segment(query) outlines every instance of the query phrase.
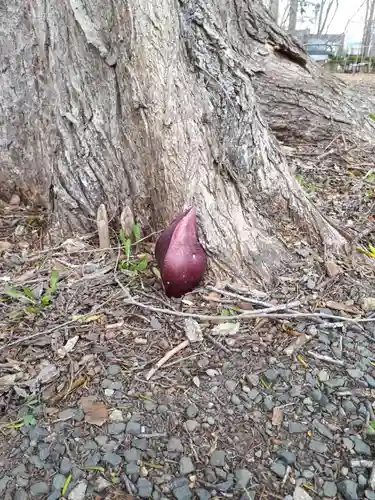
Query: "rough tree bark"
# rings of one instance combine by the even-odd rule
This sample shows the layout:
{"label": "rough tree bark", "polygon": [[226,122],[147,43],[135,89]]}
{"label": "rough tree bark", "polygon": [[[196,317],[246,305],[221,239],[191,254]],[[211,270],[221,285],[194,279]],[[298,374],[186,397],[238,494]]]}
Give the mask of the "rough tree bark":
{"label": "rough tree bark", "polygon": [[246,279],[255,275],[267,280],[290,260],[291,251],[281,237],[283,225],[289,224],[315,242],[321,241],[328,251],[342,251],[346,240],[307,199],[288,167],[280,143],[322,141],[346,130],[371,141],[374,131],[353,100],[348,100],[344,85],[326,76],[308,58],[301,46],[280,30],[259,2],[250,0],[116,0],[106,3],[90,0],[15,0],[1,3],[1,38],[0,107],[2,116],[0,169],[2,197],[6,197],[16,188],[39,196],[46,203],[55,223],[62,233],[89,232],[94,226],[99,203],[106,203],[110,217],[116,217],[128,205],[146,230],[159,229],[185,206],[195,203],[200,219],[201,239],[210,257],[211,271],[230,272]]}

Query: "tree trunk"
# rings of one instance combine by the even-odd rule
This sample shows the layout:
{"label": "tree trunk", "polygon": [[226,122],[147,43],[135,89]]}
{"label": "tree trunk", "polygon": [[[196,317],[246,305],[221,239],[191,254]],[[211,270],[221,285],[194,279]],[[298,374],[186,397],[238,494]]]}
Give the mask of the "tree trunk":
{"label": "tree trunk", "polygon": [[297,21],[298,3],[299,0],[290,0],[289,7],[289,14],[288,29],[288,33],[292,35],[294,35],[296,30]]}
{"label": "tree trunk", "polygon": [[362,56],[367,57],[369,56],[371,47],[371,43],[373,34],[373,28],[375,8],[375,0],[367,0],[366,5],[366,11],[364,27],[363,35],[362,40]]}
{"label": "tree trunk", "polygon": [[278,23],[279,11],[279,0],[270,0],[269,11],[272,18],[276,23],[276,24]]}
{"label": "tree trunk", "polygon": [[2,124],[0,168],[2,196],[7,197],[16,188],[40,197],[48,207],[53,221],[63,234],[89,231],[95,228],[96,212],[101,202],[106,204],[110,218],[116,218],[125,206],[130,207],[146,232],[163,228],[184,206],[195,204],[199,215],[201,240],[208,253],[212,273],[231,273],[245,280],[255,276],[268,280],[287,264],[292,256],[291,245],[282,238],[284,227],[292,228],[297,238],[302,234],[317,246],[320,241],[328,251],[341,251],[347,241],[305,196],[289,168],[279,142],[293,145],[297,141],[322,141],[344,131],[372,140],[373,130],[354,100],[348,101],[344,85],[326,76],[310,61],[301,46],[276,26],[259,2],[246,0],[159,0],[113,0],[109,3],[99,3],[92,0],[15,0],[1,3],[1,21],[3,62],[0,74]]}

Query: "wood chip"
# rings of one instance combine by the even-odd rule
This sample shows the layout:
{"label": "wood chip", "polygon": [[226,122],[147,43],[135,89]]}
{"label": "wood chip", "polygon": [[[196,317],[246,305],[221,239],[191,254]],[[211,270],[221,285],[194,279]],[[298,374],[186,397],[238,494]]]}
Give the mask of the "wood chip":
{"label": "wood chip", "polygon": [[327,301],[326,303],[326,307],[330,309],[347,312],[350,313],[355,314],[359,314],[360,312],[358,309],[353,306],[347,305],[346,304],[333,301]]}
{"label": "wood chip", "polygon": [[280,426],[282,424],[283,420],[284,413],[283,412],[280,408],[276,407],[275,406],[273,410],[272,421],[272,425],[276,426]]}
{"label": "wood chip", "polygon": [[327,261],[326,263],[326,267],[327,275],[331,278],[335,277],[341,273],[342,271],[340,267],[333,261]]}

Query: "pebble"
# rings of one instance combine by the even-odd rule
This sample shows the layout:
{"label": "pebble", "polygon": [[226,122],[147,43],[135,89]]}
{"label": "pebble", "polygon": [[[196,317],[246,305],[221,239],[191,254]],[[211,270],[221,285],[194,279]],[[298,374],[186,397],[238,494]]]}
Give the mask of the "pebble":
{"label": "pebble", "polygon": [[23,489],[19,489],[15,492],[14,496],[14,500],[27,500],[28,498],[27,492]]}
{"label": "pebble", "polygon": [[152,494],[153,486],[151,482],[145,478],[139,478],[137,484],[137,488],[139,497],[149,499]]}
{"label": "pebble", "polygon": [[200,488],[194,491],[197,495],[199,500],[210,500],[211,496],[210,492],[204,489]]}
{"label": "pebble", "polygon": [[355,450],[357,454],[363,455],[369,457],[373,456],[372,455],[370,446],[361,439],[356,437],[351,438],[354,443],[354,450]]}
{"label": "pebble", "polygon": [[52,488],[55,490],[62,490],[63,486],[64,487],[66,480],[66,476],[65,476],[61,474],[56,474],[53,478],[52,484]]}
{"label": "pebble", "polygon": [[248,484],[252,477],[252,475],[250,471],[246,469],[239,469],[235,470],[235,478],[236,488],[241,489],[242,489],[246,488]]}
{"label": "pebble", "polygon": [[347,369],[347,374],[348,372],[349,376],[355,379],[362,378],[363,376],[363,372],[359,369]]}
{"label": "pebble", "polygon": [[148,445],[147,440],[144,438],[135,438],[134,440],[133,438],[132,445],[133,447],[138,449],[139,450],[145,451],[147,449]]}
{"label": "pebble", "polygon": [[114,423],[108,424],[108,432],[109,434],[114,435],[120,434],[125,431],[126,427],[125,423],[121,422],[117,422],[119,423]]}
{"label": "pebble", "polygon": [[327,481],[324,483],[323,490],[323,496],[330,498],[335,497],[337,494],[337,488],[335,483],[331,481]]}
{"label": "pebble", "polygon": [[358,500],[358,495],[357,490],[358,486],[357,483],[351,480],[347,479],[342,481],[338,484],[338,491],[341,493],[345,500]]}
{"label": "pebble", "polygon": [[68,496],[68,500],[84,500],[86,495],[87,486],[88,486],[87,482],[84,480],[78,483],[69,494]]}
{"label": "pebble", "polygon": [[316,430],[323,436],[331,440],[335,439],[332,433],[329,428],[317,420],[316,419],[313,421],[313,425]]}
{"label": "pebble", "polygon": [[294,491],[293,496],[293,500],[312,500],[312,498],[306,490],[299,486],[297,486]]}
{"label": "pebble", "polygon": [[167,447],[168,452],[176,452],[180,453],[183,452],[183,447],[182,443],[180,439],[176,437],[171,437],[168,442]]}
{"label": "pebble", "polygon": [[135,462],[131,462],[126,465],[126,473],[129,475],[139,475],[140,471],[140,466]]}
{"label": "pebble", "polygon": [[107,373],[109,376],[113,376],[119,374],[121,371],[121,366],[119,365],[110,365],[107,369]]}
{"label": "pebble", "polygon": [[114,467],[116,467],[120,465],[122,461],[122,457],[117,454],[112,452],[109,452],[105,454],[104,453],[103,460],[108,463]]}
{"label": "pebble", "polygon": [[270,383],[275,382],[276,382],[279,377],[280,373],[278,370],[271,368],[269,370],[268,368],[264,374],[265,377]]}
{"label": "pebble", "polygon": [[36,482],[38,483],[33,483],[30,487],[30,493],[32,497],[37,497],[46,495],[49,491],[49,487],[47,483],[45,482]]}
{"label": "pebble", "polygon": [[236,406],[241,405],[241,401],[238,395],[234,394],[232,394],[231,399],[232,403],[236,405]]}
{"label": "pebble", "polygon": [[270,411],[274,408],[275,404],[274,404],[272,396],[266,396],[263,401],[263,406],[266,411]]}
{"label": "pebble", "polygon": [[259,375],[255,374],[251,374],[246,376],[248,382],[254,387],[258,386],[259,382]]}
{"label": "pebble", "polygon": [[110,421],[116,423],[123,422],[124,419],[123,414],[121,410],[115,409],[110,413],[109,418]]}
{"label": "pebble", "polygon": [[186,475],[192,473],[195,469],[195,467],[190,457],[186,456],[182,456],[180,459],[180,466],[179,464],[180,474],[182,475]]}
{"label": "pebble", "polygon": [[296,461],[296,454],[294,453],[289,451],[283,450],[278,453],[278,458],[282,460],[285,464],[290,465],[294,465]]}
{"label": "pebble", "polygon": [[5,475],[0,479],[0,493],[2,493],[6,490],[8,482],[9,482],[13,479],[9,476]]}
{"label": "pebble", "polygon": [[210,464],[214,467],[224,467],[225,465],[226,452],[222,450],[217,450],[212,453],[210,460]]}
{"label": "pebble", "polygon": [[188,432],[193,432],[195,430],[199,427],[199,423],[197,421],[193,420],[188,420],[185,422],[185,426]]}
{"label": "pebble", "polygon": [[280,462],[274,462],[271,466],[271,471],[279,477],[282,478],[284,477],[286,472],[286,468],[284,464]]}
{"label": "pebble", "polygon": [[225,382],[225,386],[229,393],[230,392],[234,392],[237,386],[237,382],[236,382],[232,380],[226,380]]}
{"label": "pebble", "polygon": [[308,426],[304,424],[296,422],[290,422],[288,428],[288,430],[290,434],[303,433],[307,431],[308,430]]}
{"label": "pebble", "polygon": [[191,405],[187,407],[186,414],[189,419],[191,419],[195,418],[198,414],[198,409],[195,405]]}
{"label": "pebble", "polygon": [[255,400],[258,396],[259,395],[259,391],[255,389],[250,390],[247,394],[247,398],[251,400]]}
{"label": "pebble", "polygon": [[328,451],[328,447],[326,443],[312,439],[309,444],[309,448],[310,450],[315,452],[324,454],[325,453]]}
{"label": "pebble", "polygon": [[375,380],[371,375],[367,374],[365,374],[364,377],[370,389],[375,389]]}
{"label": "pebble", "polygon": [[72,464],[70,460],[66,457],[63,457],[60,464],[60,473],[64,475],[65,475],[69,474],[72,468]]}
{"label": "pebble", "polygon": [[123,455],[126,461],[129,462],[136,462],[141,459],[141,452],[139,449],[135,448],[131,448],[131,449],[124,451]]}
{"label": "pebble", "polygon": [[141,424],[138,422],[131,420],[127,423],[126,428],[126,433],[134,435],[137,435],[141,433]]}
{"label": "pebble", "polygon": [[190,500],[193,498],[193,494],[188,485],[185,485],[177,487],[173,490],[174,497],[175,495],[176,500]]}
{"label": "pebble", "polygon": [[111,487],[111,483],[104,478],[103,476],[100,476],[96,479],[95,484],[95,489],[97,492],[101,492],[110,487]]}

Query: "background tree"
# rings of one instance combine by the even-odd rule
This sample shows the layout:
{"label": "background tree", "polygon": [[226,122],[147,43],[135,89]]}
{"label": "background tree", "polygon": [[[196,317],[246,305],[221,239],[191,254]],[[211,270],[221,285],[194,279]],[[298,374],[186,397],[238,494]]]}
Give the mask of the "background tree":
{"label": "background tree", "polygon": [[240,0],[183,0],[178,3],[167,0],[115,0],[105,4],[90,0],[15,0],[1,5],[2,65],[0,75],[2,128],[0,157],[1,195],[6,199],[16,188],[25,197],[44,204],[50,215],[51,227],[63,234],[87,232],[94,228],[97,208],[102,203],[106,204],[111,218],[116,218],[126,206],[131,209],[146,231],[161,229],[184,206],[195,203],[200,220],[201,239],[208,253],[211,271],[221,276],[229,272],[245,279],[256,276],[266,280],[289,262],[293,250],[281,235],[287,226],[297,239],[303,234],[318,250],[323,243],[327,253],[341,251],[347,243],[339,229],[307,199],[291,171],[283,151],[283,146],[327,141],[346,131],[361,141],[373,141],[373,124],[365,117],[368,107],[347,94],[345,85],[326,75],[308,57],[300,45],[280,29],[258,1]]}
{"label": "background tree", "polygon": [[361,43],[362,48],[361,55],[367,57],[370,55],[370,50],[373,36],[374,26],[375,0],[366,0],[366,10],[364,26],[362,40],[362,45]]}

